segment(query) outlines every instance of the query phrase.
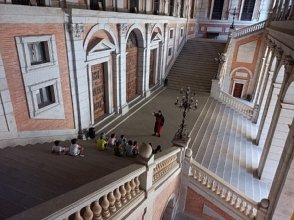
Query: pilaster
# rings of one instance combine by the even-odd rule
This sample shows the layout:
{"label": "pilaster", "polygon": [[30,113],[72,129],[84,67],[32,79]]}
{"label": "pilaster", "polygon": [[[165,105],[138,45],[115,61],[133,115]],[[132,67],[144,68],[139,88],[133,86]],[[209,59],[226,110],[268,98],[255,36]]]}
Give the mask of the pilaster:
{"label": "pilaster", "polygon": [[127,24],[123,23],[119,24],[118,23],[118,28],[120,47],[120,54],[119,59],[120,67],[120,71],[118,75],[119,79],[119,83],[120,87],[119,86],[120,101],[119,105],[120,113],[123,115],[127,113],[128,111],[128,105],[126,99],[126,44],[127,38],[126,40],[126,35],[128,28]]}

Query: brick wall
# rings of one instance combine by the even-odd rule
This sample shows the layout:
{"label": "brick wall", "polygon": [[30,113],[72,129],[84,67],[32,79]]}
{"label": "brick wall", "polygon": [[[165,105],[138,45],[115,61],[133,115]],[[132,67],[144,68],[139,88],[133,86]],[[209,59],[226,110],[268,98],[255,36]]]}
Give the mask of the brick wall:
{"label": "brick wall", "polygon": [[[67,55],[65,42],[64,25],[62,24],[0,24],[0,48],[3,60],[5,72],[11,96],[16,122],[18,131],[48,130],[53,129],[70,129],[74,128],[74,124],[72,104],[71,93],[68,70]],[[54,34],[56,38],[56,44],[59,67],[60,71],[61,83],[65,115],[65,120],[54,120],[32,119],[29,117],[29,113],[26,98],[22,77],[15,39],[15,37],[20,36],[49,35]]]}
{"label": "brick wall", "polygon": [[228,220],[232,220],[234,219],[215,205],[202,196],[197,193],[190,188],[188,186],[187,193],[185,209],[185,212],[195,216],[199,216],[203,217],[200,219],[209,220],[213,220],[213,218],[204,214],[203,215],[203,211],[204,205],[205,205],[210,208],[224,218],[224,219]]}
{"label": "brick wall", "polygon": [[153,210],[153,220],[159,220],[161,219],[164,212],[164,210],[167,205],[169,201],[169,199],[173,193],[178,196],[178,192],[180,188],[180,176],[178,175],[179,176],[175,177],[173,181],[169,183],[167,187],[165,187],[155,199],[154,201]]}

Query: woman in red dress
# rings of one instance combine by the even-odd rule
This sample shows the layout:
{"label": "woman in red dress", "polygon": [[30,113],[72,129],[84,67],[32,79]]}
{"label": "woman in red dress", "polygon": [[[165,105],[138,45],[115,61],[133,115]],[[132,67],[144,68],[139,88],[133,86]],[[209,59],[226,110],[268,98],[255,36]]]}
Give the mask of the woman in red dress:
{"label": "woman in red dress", "polygon": [[158,113],[155,113],[154,111],[153,115],[154,115],[156,119],[154,127],[154,134],[152,135],[160,137],[162,130],[162,128],[164,124],[164,117],[159,109]]}

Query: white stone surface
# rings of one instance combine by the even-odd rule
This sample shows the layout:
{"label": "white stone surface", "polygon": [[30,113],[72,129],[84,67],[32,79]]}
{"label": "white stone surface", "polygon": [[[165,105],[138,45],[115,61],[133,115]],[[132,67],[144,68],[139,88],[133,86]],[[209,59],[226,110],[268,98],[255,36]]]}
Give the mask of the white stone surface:
{"label": "white stone surface", "polygon": [[258,41],[255,41],[251,42],[241,45],[238,50],[237,57],[237,62],[252,63],[253,63],[253,60],[256,48],[257,42]]}

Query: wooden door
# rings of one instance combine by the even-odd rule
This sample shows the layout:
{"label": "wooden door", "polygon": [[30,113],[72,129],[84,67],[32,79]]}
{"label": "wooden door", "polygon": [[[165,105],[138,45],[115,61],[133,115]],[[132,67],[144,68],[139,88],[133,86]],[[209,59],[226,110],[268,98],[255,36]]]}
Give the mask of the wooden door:
{"label": "wooden door", "polygon": [[137,47],[127,48],[126,68],[126,76],[127,94],[127,102],[128,102],[135,98],[137,94],[137,90],[138,74],[138,67],[137,63],[138,63],[137,59],[138,55],[138,51]]}
{"label": "wooden door", "polygon": [[105,114],[105,100],[104,81],[104,73],[103,64],[98,64],[91,66],[92,80],[92,89],[93,107],[94,117],[94,121],[98,120],[101,116]]}
{"label": "wooden door", "polygon": [[154,54],[156,50],[154,49],[150,51],[150,66],[149,81],[149,88],[152,87],[155,83],[155,70],[154,66],[155,68],[154,56],[155,56]]}
{"label": "wooden door", "polygon": [[243,88],[243,84],[237,83],[235,83],[233,95],[234,97],[241,98]]}

